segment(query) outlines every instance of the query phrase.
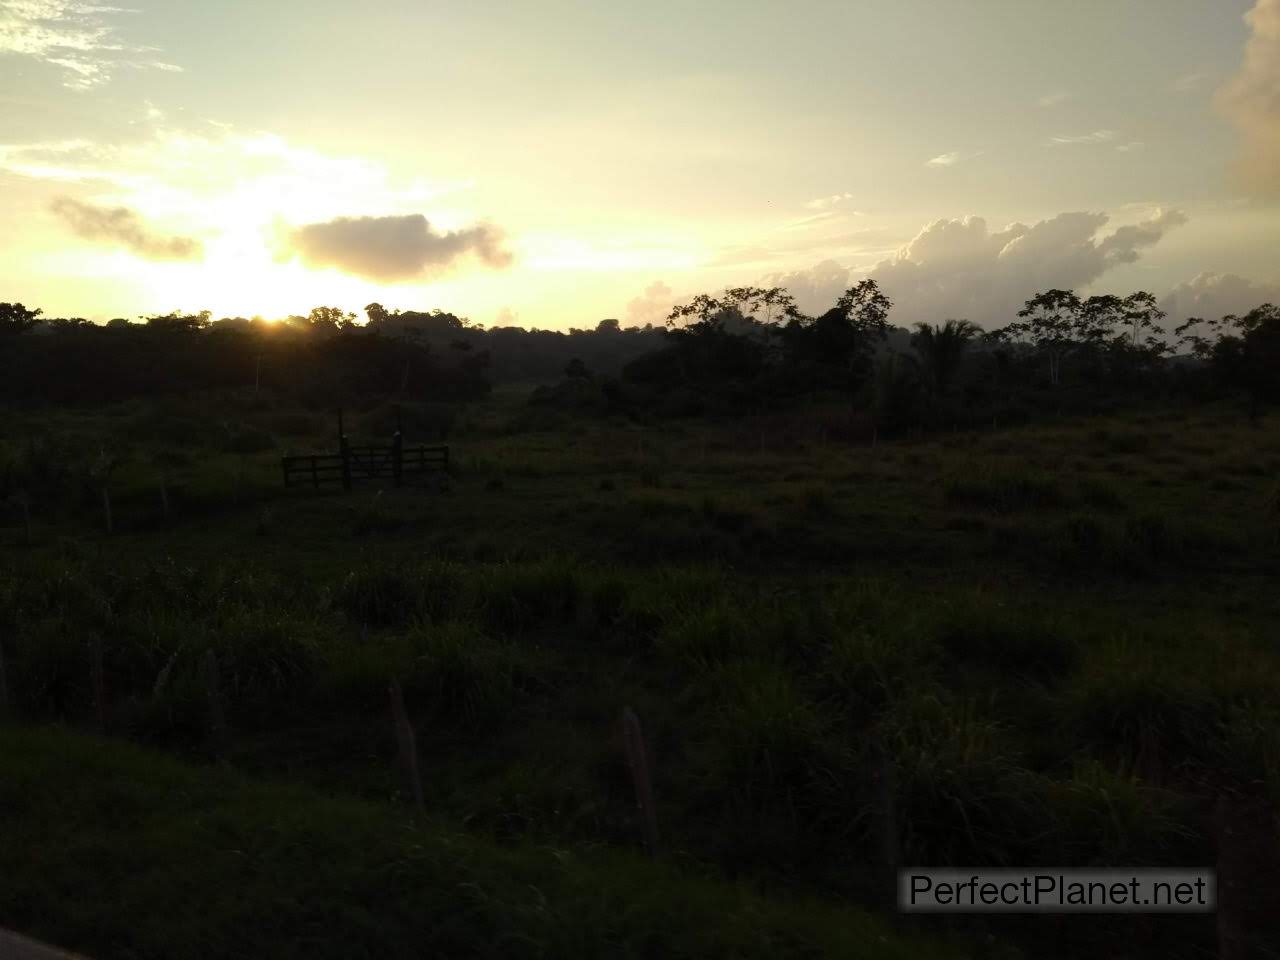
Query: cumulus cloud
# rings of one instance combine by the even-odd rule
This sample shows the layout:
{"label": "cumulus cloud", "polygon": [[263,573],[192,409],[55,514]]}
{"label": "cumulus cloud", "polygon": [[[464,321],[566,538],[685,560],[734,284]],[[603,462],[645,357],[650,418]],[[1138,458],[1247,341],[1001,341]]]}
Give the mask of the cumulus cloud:
{"label": "cumulus cloud", "polygon": [[196,260],[202,256],[203,249],[200,241],[187,237],[162,235],[153,232],[136,212],[126,207],[100,207],[63,196],[53,200],[49,208],[69,226],[74,233],[82,238],[125,248],[136,255],[150,260]]}
{"label": "cumulus cloud", "polygon": [[[1139,259],[1140,251],[1155,244],[1170,230],[1187,221],[1182,212],[1162,211],[1137,224],[1124,226],[1105,236],[1098,235],[1110,218],[1100,213],[1069,212],[1028,226],[1019,222],[993,232],[983,218],[943,219],[927,225],[897,253],[875,265],[869,274],[894,301],[893,323],[904,325],[953,317],[966,318],[988,327],[1009,322],[1026,299],[1040,291],[1053,288],[1082,288],[1095,281],[1113,267]],[[789,287],[803,310],[814,312],[829,308],[840,293],[859,278],[838,263],[828,259],[810,270],[772,276],[770,280]]]}
{"label": "cumulus cloud", "polygon": [[656,281],[646,289],[642,295],[632,299],[627,306],[628,326],[663,325],[676,300],[671,288],[661,281]]}
{"label": "cumulus cloud", "polygon": [[1240,315],[1264,303],[1280,304],[1280,283],[1260,283],[1232,274],[1203,273],[1191,280],[1178,285],[1161,300],[1161,307],[1168,315],[1170,324],[1177,324],[1190,318],[1217,319],[1231,314]]}
{"label": "cumulus cloud", "polygon": [[441,273],[470,254],[491,268],[505,268],[511,264],[513,257],[503,246],[503,233],[487,223],[451,232],[436,231],[422,214],[397,216],[340,217],[330,221],[303,225],[287,231],[283,252],[288,257],[298,256],[308,267],[331,268],[379,282],[409,281]]}
{"label": "cumulus cloud", "polygon": [[1241,137],[1239,171],[1249,188],[1270,194],[1280,193],[1280,0],[1258,0],[1245,18],[1251,30],[1239,71],[1217,92],[1216,105],[1221,112],[1237,129]]}
{"label": "cumulus cloud", "polygon": [[123,42],[107,17],[137,11],[80,0],[0,0],[0,52],[31,57],[59,68],[64,73],[63,85],[71,89],[87,90],[107,82],[116,68],[155,69],[178,71],[180,67],[154,59],[152,48],[131,46]]}

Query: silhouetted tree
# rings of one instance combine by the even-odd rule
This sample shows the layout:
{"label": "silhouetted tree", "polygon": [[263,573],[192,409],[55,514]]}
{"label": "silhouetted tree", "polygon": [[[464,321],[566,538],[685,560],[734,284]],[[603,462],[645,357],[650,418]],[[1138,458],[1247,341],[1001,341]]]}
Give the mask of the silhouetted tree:
{"label": "silhouetted tree", "polygon": [[7,335],[17,335],[33,329],[41,323],[40,317],[43,312],[39,309],[28,309],[21,303],[0,303],[0,336]]}
{"label": "silhouetted tree", "polygon": [[916,331],[911,338],[911,344],[919,354],[927,383],[938,396],[945,395],[963,359],[964,354],[972,338],[980,332],[979,327],[967,320],[948,319],[941,325],[933,325],[923,322],[916,324]]}
{"label": "silhouetted tree", "polygon": [[1243,316],[1227,315],[1218,320],[1190,319],[1174,331],[1179,337],[1179,344],[1189,349],[1192,355],[1209,364],[1219,383],[1226,387],[1243,389],[1249,402],[1250,417],[1257,417],[1264,404],[1280,401],[1280,308],[1268,303],[1253,309]]}

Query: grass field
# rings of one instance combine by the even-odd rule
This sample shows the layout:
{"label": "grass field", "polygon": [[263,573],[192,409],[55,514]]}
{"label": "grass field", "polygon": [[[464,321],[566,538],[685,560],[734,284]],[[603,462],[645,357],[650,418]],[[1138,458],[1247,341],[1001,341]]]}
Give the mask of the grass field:
{"label": "grass field", "polygon": [[[29,495],[30,537],[16,499],[0,536],[0,631],[11,720],[1,733],[0,923],[105,957],[265,955],[700,956],[1070,956],[1106,945],[1113,955],[1211,955],[1213,918],[908,923],[886,907],[888,865],[1213,866],[1211,812],[1220,794],[1280,801],[1280,590],[1280,419],[1252,425],[1231,408],[1171,408],[870,444],[830,442],[823,409],[729,423],[636,424],[562,417],[525,407],[515,390],[467,409],[405,408],[410,441],[448,427],[454,470],[428,487],[319,494],[281,489],[279,454],[334,447],[330,420],[252,394],[78,411],[3,411],[0,422],[10,486]],[[620,734],[624,706],[640,715],[651,756],[662,851],[648,863]],[[389,678],[400,680],[417,737],[428,819],[408,804],[386,698]],[[388,405],[347,413],[355,436],[386,437],[392,417]],[[211,736],[207,652],[215,655],[226,736]],[[102,486],[110,490],[112,534],[106,533]],[[100,721],[109,741],[85,737]]]}

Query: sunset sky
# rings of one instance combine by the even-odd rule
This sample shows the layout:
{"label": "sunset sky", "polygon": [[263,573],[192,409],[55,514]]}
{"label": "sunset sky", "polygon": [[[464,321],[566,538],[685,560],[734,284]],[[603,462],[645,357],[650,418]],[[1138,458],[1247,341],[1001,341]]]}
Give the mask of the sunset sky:
{"label": "sunset sky", "polygon": [[857,278],[873,275],[898,303],[895,323],[963,316],[988,325],[1009,320],[1020,301],[1046,287],[1157,293],[1175,314],[1232,312],[1280,295],[1280,0],[902,0],[529,3],[297,0],[138,0],[119,10],[108,0],[0,0],[0,299],[98,320],[178,309],[277,317],[325,303],[359,311],[372,300],[397,309],[449,309],[478,323],[567,328],[617,316],[626,324],[659,321],[675,298],[732,285],[781,281],[817,310]]}

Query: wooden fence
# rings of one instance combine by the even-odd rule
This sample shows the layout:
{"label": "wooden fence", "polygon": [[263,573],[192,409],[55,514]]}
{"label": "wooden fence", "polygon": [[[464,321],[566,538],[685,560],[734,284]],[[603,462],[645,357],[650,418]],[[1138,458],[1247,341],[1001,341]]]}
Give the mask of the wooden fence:
{"label": "wooden fence", "polygon": [[447,445],[422,445],[406,447],[399,430],[387,446],[351,445],[342,430],[342,415],[339,411],[339,449],[338,453],[297,455],[282,457],[283,480],[286,487],[340,485],[349,492],[354,482],[362,480],[391,480],[397,487],[416,478],[447,471],[449,463],[449,449]]}

